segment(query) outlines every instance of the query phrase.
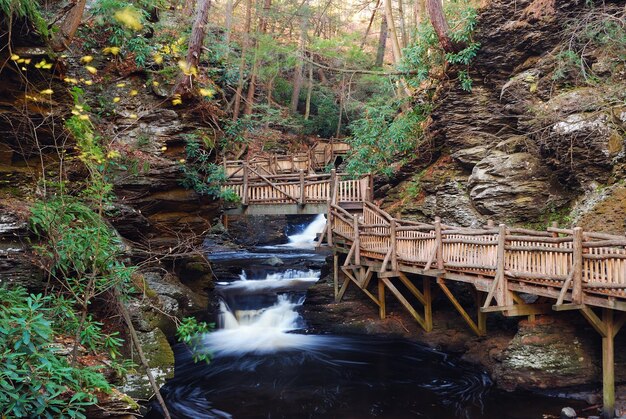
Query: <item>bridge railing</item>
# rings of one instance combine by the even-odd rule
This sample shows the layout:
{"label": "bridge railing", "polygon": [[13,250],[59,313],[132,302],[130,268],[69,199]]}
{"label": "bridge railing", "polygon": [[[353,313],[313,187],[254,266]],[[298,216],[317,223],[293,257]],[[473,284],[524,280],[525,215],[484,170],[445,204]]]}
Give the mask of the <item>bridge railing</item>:
{"label": "bridge railing", "polygon": [[306,174],[303,170],[296,174],[272,175],[265,175],[258,169],[244,165],[243,177],[230,179],[223,187],[234,191],[241,199],[242,205],[263,205],[298,204],[302,205],[327,203],[329,201],[342,204],[355,203],[361,204],[372,199],[371,175],[367,175],[354,179],[344,174],[337,174],[334,170],[329,174]]}
{"label": "bridge railing", "polygon": [[[585,232],[580,228],[562,229],[551,227],[544,231],[490,225],[482,229],[463,228],[444,225],[438,219],[432,224],[396,219],[369,202],[363,206],[363,212],[357,215],[351,215],[332,205],[329,218],[333,234],[339,240],[351,245],[357,242],[358,255],[382,262],[382,269],[396,270],[399,264],[443,272],[451,272],[476,277],[493,279],[492,288],[507,289],[507,281],[520,284],[518,288],[529,287],[550,288],[556,290],[559,305],[566,299],[575,304],[589,303],[598,305],[597,297],[626,299],[626,237],[601,233]],[[504,298],[502,293],[497,299]]]}

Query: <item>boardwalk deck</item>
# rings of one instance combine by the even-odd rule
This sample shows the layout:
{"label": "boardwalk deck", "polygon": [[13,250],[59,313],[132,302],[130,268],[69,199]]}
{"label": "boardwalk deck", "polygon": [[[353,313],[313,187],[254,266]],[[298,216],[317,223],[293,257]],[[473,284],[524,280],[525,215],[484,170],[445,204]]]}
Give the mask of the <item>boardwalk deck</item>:
{"label": "boardwalk deck", "polygon": [[[553,311],[578,310],[602,337],[603,351],[604,417],[612,418],[614,414],[614,337],[626,321],[626,237],[585,231],[580,228],[564,229],[553,227],[540,231],[490,225],[482,229],[470,229],[445,225],[438,219],[429,224],[397,219],[367,201],[359,213],[351,213],[336,205],[331,205],[324,237],[335,253],[335,298],[340,301],[350,284],[354,284],[378,306],[381,319],[386,315],[386,290],[390,292],[427,332],[432,330],[432,279],[474,332],[480,336],[486,333],[485,313],[500,312],[506,316],[533,316]],[[448,286],[448,282],[464,282],[472,285],[476,292],[478,311],[471,316],[455,297]],[[527,303],[524,295],[533,296],[534,304]]]}

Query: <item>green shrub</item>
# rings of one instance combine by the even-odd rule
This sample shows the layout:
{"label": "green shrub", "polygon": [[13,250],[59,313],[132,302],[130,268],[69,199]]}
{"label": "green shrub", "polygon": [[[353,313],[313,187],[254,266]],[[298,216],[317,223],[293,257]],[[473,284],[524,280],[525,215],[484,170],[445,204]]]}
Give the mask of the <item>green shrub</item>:
{"label": "green shrub", "polygon": [[94,394],[98,391],[110,392],[110,387],[103,375],[91,368],[75,368],[70,365],[65,357],[58,354],[53,342],[55,334],[50,317],[53,296],[28,295],[23,288],[8,289],[0,286],[0,376],[0,415],[6,417],[85,418],[84,410],[86,406],[97,404],[97,398]]}

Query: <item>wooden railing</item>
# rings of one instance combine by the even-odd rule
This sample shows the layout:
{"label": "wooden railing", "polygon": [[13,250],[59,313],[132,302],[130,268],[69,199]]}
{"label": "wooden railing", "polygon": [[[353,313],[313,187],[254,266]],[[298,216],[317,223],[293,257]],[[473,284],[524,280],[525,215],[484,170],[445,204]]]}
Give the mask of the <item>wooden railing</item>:
{"label": "wooden railing", "polygon": [[424,273],[434,276],[452,274],[461,281],[469,282],[487,279],[491,281],[485,308],[495,299],[499,306],[513,305],[509,290],[531,293],[556,298],[558,306],[567,301],[579,305],[585,304],[626,310],[626,304],[619,305],[615,302],[626,298],[626,237],[601,233],[585,232],[580,228],[564,229],[553,227],[541,231],[490,225],[482,229],[471,229],[444,225],[437,219],[433,224],[413,222],[394,218],[368,201],[359,215],[352,215],[335,205],[330,206],[331,245],[339,244],[360,257],[381,263],[380,271],[402,271],[403,267],[419,268]]}
{"label": "wooden railing", "polygon": [[244,177],[244,167],[247,166],[256,170],[266,176],[270,176],[282,174],[297,174],[301,171],[308,173],[313,173],[317,170],[322,170],[332,163],[337,156],[343,156],[350,150],[350,146],[344,142],[333,140],[335,141],[319,141],[308,151],[286,155],[268,154],[256,154],[250,157],[246,160],[230,160],[224,159],[223,164],[225,173],[228,179],[240,179]]}
{"label": "wooden railing", "polygon": [[242,205],[266,205],[299,204],[299,205],[327,203],[331,201],[338,204],[361,203],[372,200],[372,180],[370,174],[353,180],[344,174],[337,174],[334,170],[327,174],[306,174],[303,170],[296,174],[272,175],[264,175],[261,170],[244,164],[242,177],[232,179],[226,183],[224,187],[233,191],[241,198]]}

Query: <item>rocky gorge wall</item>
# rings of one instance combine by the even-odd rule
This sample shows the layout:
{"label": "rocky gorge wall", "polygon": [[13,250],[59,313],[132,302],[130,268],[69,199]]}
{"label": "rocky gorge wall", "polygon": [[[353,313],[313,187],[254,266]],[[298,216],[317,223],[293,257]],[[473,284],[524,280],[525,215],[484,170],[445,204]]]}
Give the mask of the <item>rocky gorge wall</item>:
{"label": "rocky gorge wall", "polygon": [[584,228],[621,233],[626,231],[626,106],[626,71],[623,45],[616,47],[610,43],[599,45],[589,42],[589,47],[581,52],[581,65],[588,78],[584,78],[569,60],[574,60],[569,45],[578,42],[582,32],[601,28],[613,19],[623,22],[625,1],[603,2],[526,0],[516,1],[490,1],[480,9],[475,38],[482,46],[469,67],[473,85],[471,93],[462,90],[455,78],[455,68],[449,72],[450,80],[444,82],[436,93],[432,115],[426,129],[432,157],[425,161],[420,154],[409,170],[401,170],[400,179],[393,179],[384,189],[384,208],[408,218],[425,219],[441,216],[446,223],[477,227],[490,218],[497,222],[544,225],[553,220],[565,225],[578,224]]}

